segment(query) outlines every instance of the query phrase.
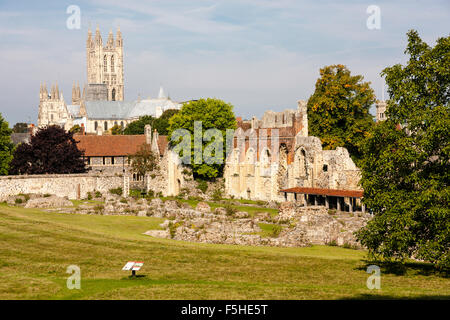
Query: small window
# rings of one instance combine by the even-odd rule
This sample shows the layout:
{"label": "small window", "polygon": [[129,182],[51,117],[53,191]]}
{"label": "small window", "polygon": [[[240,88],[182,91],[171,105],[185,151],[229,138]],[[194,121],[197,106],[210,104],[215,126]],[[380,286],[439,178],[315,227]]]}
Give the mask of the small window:
{"label": "small window", "polygon": [[104,130],[107,131],[108,129],[108,124],[106,120],[104,123]]}
{"label": "small window", "polygon": [[114,165],[115,164],[114,159],[114,157],[111,157],[111,164]]}
{"label": "small window", "polygon": [[98,127],[98,123],[99,122],[95,121],[94,126],[95,131],[97,131]]}
{"label": "small window", "polygon": [[107,57],[108,56],[104,55],[104,72],[107,72]]}
{"label": "small window", "polygon": [[328,171],[328,166],[329,165],[325,164],[323,166],[323,171],[326,172]]}
{"label": "small window", "polygon": [[107,158],[103,157],[103,165],[107,164],[106,163],[106,159]]}

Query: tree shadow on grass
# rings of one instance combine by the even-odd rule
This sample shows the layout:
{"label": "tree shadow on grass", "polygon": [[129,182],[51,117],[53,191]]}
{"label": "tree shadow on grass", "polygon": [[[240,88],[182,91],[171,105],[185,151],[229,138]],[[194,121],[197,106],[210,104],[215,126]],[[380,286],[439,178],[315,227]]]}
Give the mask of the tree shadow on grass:
{"label": "tree shadow on grass", "polygon": [[361,260],[365,265],[355,268],[358,270],[362,270],[366,271],[369,265],[375,265],[380,267],[382,274],[391,274],[399,276],[405,275],[408,273],[412,273],[417,275],[430,276],[437,276],[443,278],[450,278],[450,274],[449,270],[441,270],[437,269],[434,265],[430,263],[420,262],[405,262],[403,263],[399,262],[377,261]]}

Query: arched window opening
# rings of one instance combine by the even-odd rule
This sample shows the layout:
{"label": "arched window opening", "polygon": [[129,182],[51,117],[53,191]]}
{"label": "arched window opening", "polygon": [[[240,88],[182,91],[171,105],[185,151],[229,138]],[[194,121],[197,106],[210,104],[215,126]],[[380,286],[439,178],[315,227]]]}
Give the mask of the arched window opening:
{"label": "arched window opening", "polygon": [[108,56],[104,55],[104,72],[107,72],[107,57]]}
{"label": "arched window opening", "polygon": [[108,130],[108,124],[106,120],[104,123],[104,129],[105,131]]}
{"label": "arched window opening", "polygon": [[99,122],[95,121],[94,126],[94,130],[97,131],[98,127],[98,123]]}
{"label": "arched window opening", "polygon": [[114,72],[114,56],[111,56],[111,72]]}
{"label": "arched window opening", "polygon": [[114,89],[112,89],[111,95],[112,97],[112,101],[115,101],[116,97],[116,90]]}

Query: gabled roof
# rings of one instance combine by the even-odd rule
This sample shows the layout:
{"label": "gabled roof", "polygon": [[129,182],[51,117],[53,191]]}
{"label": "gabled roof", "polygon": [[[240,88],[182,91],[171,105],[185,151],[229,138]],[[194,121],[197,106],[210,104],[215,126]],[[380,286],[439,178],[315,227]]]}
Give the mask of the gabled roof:
{"label": "gabled roof", "polygon": [[[145,135],[74,135],[74,139],[79,142],[77,145],[78,149],[85,151],[85,156],[92,157],[115,156],[127,156],[136,153],[145,142],[146,144],[146,139]],[[168,143],[167,136],[158,136],[158,146],[161,156],[165,153]]]}

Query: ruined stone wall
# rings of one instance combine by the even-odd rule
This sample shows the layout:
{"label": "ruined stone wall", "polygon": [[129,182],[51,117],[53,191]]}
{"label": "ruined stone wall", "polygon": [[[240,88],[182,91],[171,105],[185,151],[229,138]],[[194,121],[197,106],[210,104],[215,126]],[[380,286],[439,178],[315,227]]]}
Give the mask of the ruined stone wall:
{"label": "ruined stone wall", "polygon": [[98,175],[86,174],[62,174],[58,175],[34,175],[6,176],[0,177],[0,201],[4,201],[7,197],[12,195],[33,193],[42,194],[51,194],[72,199],[77,199],[79,194],[80,198],[87,198],[87,192],[99,191],[103,193],[115,188],[122,187],[123,182],[123,178],[119,176]]}

